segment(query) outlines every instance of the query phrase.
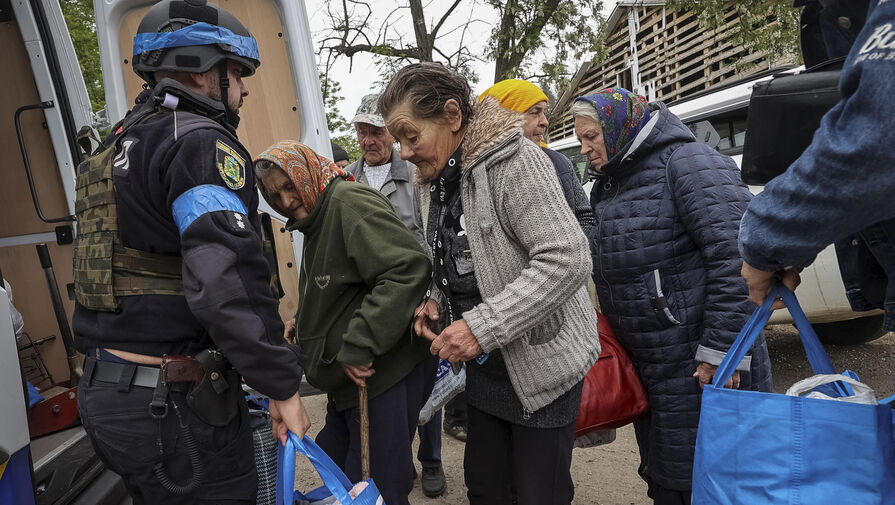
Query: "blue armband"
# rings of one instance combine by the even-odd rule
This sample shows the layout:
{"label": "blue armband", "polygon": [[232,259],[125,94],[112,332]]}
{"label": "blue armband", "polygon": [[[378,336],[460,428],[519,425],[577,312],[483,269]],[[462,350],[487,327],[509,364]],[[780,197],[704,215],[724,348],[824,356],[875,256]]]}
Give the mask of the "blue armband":
{"label": "blue armband", "polygon": [[172,214],[181,235],[196,219],[207,213],[219,211],[232,211],[244,215],[248,214],[246,206],[235,193],[221,186],[207,184],[194,187],[180,195],[174,202],[172,206]]}

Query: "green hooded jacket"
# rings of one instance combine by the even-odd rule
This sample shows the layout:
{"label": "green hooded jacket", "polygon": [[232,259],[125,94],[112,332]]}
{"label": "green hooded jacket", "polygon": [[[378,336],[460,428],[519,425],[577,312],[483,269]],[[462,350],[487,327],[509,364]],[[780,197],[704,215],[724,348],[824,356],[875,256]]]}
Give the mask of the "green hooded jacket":
{"label": "green hooded jacket", "polygon": [[431,276],[430,260],[414,237],[401,222],[387,198],[377,191],[365,185],[336,178],[321,192],[316,206],[306,218],[289,222],[289,229],[304,233],[304,243],[299,282],[299,305],[296,317],[296,333],[308,380],[312,385],[326,392],[339,411],[358,405],[357,387],[344,372],[341,364],[363,365],[372,361],[375,374],[367,379],[368,395],[372,398],[385,391],[403,378],[428,355],[429,342],[413,332],[411,322],[414,310],[423,301]]}

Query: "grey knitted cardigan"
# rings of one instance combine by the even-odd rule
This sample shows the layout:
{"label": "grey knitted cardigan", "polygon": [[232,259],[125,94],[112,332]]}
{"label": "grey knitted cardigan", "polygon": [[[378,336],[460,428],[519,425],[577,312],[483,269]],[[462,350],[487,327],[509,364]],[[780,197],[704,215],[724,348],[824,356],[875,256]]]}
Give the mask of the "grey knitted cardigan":
{"label": "grey knitted cardigan", "polygon": [[[523,116],[500,106],[498,101],[489,96],[478,107],[464,137],[461,182],[461,196],[475,273],[483,302],[462,315],[485,352],[501,348],[514,390],[525,408],[533,412],[549,404],[580,381],[598,358],[600,350],[595,311],[586,292],[585,283],[592,269],[588,243],[565,199],[551,161],[538,146],[522,136],[521,127]],[[421,186],[421,207],[429,207],[429,187]],[[422,208],[422,216],[428,216],[428,208]]]}

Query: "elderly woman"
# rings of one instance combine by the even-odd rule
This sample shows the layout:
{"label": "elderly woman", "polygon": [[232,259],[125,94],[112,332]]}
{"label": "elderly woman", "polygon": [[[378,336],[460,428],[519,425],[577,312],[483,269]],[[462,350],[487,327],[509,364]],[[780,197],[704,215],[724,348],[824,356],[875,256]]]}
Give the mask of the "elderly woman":
{"label": "elderly woman", "polygon": [[[422,204],[428,242],[432,247],[435,266],[430,300],[422,306],[415,327],[432,341],[430,351],[453,362],[467,362],[468,435],[464,466],[470,504],[511,504],[513,489],[519,504],[570,504],[574,489],[569,471],[582,379],[599,354],[595,314],[583,285],[591,268],[586,239],[565,201],[552,164],[540,148],[522,136],[522,115],[504,108],[490,96],[473,108],[467,81],[438,63],[411,64],[398,72],[378,100],[389,130],[401,144],[401,157],[417,165],[426,196]],[[429,327],[441,306],[445,329],[436,335]]]}
{"label": "elderly woman", "polygon": [[[737,249],[738,224],[751,197],[733,160],[696,141],[689,129],[661,103],[651,110],[645,99],[619,87],[577,98],[571,109],[582,154],[588,156],[596,177],[590,198],[598,221],[592,238],[593,272],[601,306],[621,344],[627,349],[650,396],[651,418],[634,424],[642,459],[640,471],[656,504],[690,503],[691,474],[702,386],[710,382],[715,370],[753,310],[745,283],[739,274],[742,262]],[[728,386],[766,391],[771,389],[770,364],[763,338],[743,361]]]}
{"label": "elderly woman", "polygon": [[548,97],[539,87],[529,81],[516,79],[507,79],[494,84],[479,96],[480,101],[489,96],[496,98],[504,108],[523,114],[524,120],[522,127],[524,137],[541,146],[544,152],[551,160],[563,190],[564,196],[586,236],[590,236],[595,220],[585,192],[570,160],[559,152],[547,148],[543,140],[549,124],[547,117]]}
{"label": "elderly woman", "polygon": [[315,440],[354,482],[361,480],[358,396],[357,385],[366,384],[369,398],[371,469],[386,504],[406,504],[414,482],[411,444],[420,410],[431,390],[435,372],[435,359],[427,359],[427,341],[412,334],[411,325],[413,310],[424,297],[430,277],[430,260],[413,236],[398,218],[388,200],[378,191],[354,181],[350,174],[298,142],[281,141],[262,153],[253,164],[262,196],[276,211],[291,218],[287,227],[305,234],[299,282],[299,305],[296,317],[296,337],[309,383],[328,393],[326,424]]}

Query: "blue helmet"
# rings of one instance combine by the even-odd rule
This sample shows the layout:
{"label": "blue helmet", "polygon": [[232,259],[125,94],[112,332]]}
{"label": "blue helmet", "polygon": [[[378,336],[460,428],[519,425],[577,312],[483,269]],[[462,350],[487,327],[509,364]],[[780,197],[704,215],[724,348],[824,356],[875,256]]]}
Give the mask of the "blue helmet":
{"label": "blue helmet", "polygon": [[252,75],[260,64],[257,42],[245,26],[231,14],[223,9],[207,4],[206,0],[164,0],[153,6],[142,19],[135,36],[132,66],[135,72],[146,82],[155,84],[154,72],[162,70],[181,71],[200,73],[208,71],[223,60],[234,60],[245,68],[244,76]]}

